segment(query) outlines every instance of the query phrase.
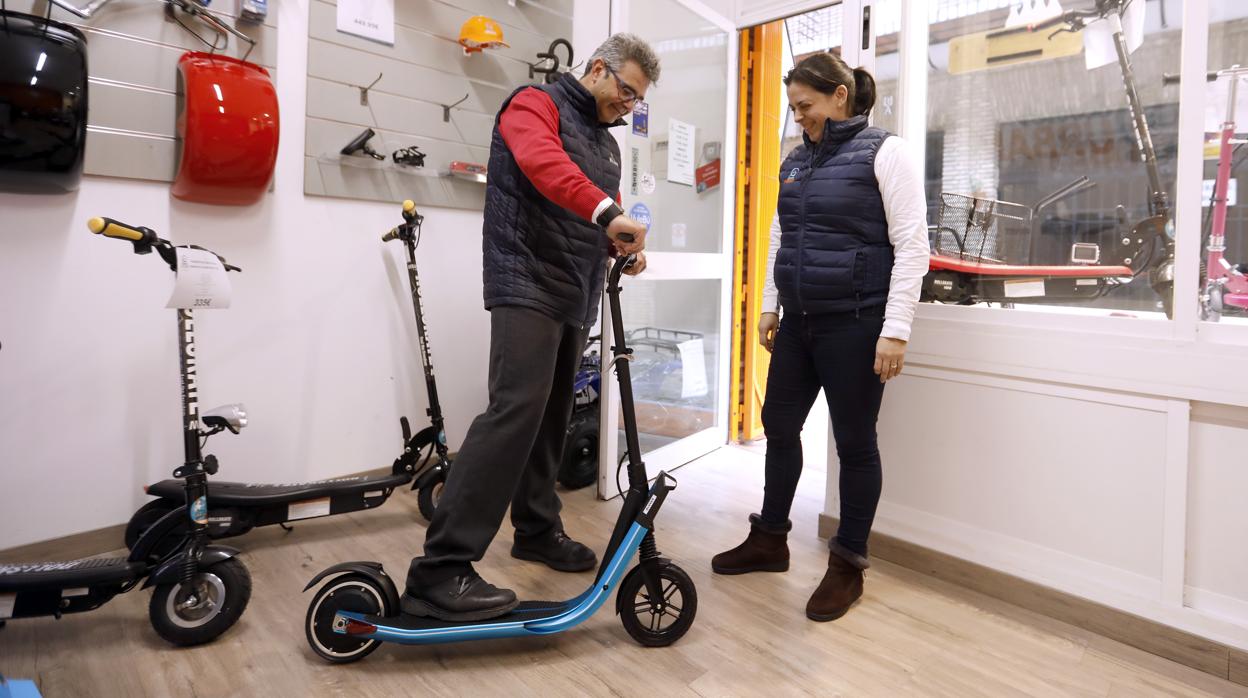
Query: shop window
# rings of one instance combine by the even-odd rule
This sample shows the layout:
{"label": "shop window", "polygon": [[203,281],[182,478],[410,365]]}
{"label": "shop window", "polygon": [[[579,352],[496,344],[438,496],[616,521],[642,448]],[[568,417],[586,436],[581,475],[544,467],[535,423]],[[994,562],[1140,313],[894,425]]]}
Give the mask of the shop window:
{"label": "shop window", "polygon": [[1155,194],[1113,45],[1109,21],[1087,17],[1085,29],[1070,21],[1031,31],[1027,25],[1044,27],[1045,16],[1017,17],[1018,8],[1048,4],[938,0],[930,4],[927,169],[929,205],[935,257],[925,285],[924,300],[951,303],[989,303],[1022,308],[1069,306],[1158,318],[1169,308],[1168,261],[1172,259],[1173,210],[1178,114],[1178,87],[1162,83],[1164,73],[1178,73],[1181,37],[1179,0],[1065,1],[1060,6],[1066,13],[1118,7],[1127,37],[1135,89],[1147,123],[1160,192]]}

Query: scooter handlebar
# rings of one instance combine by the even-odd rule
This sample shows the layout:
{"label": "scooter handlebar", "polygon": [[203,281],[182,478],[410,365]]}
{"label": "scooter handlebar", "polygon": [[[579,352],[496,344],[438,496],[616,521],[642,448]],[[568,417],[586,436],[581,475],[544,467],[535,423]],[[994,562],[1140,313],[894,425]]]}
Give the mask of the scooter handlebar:
{"label": "scooter handlebar", "polygon": [[127,240],[133,242],[153,242],[155,238],[154,232],[148,229],[130,226],[112,219],[103,217],[92,217],[87,223],[88,228],[92,233],[114,238]]}

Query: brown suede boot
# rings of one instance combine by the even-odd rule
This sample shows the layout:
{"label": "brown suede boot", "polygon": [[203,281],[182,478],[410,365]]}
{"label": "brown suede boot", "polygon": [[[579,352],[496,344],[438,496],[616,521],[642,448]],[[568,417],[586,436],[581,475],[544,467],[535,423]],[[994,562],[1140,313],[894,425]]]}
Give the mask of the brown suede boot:
{"label": "brown suede boot", "polygon": [[845,615],[863,594],[864,572],[869,566],[868,560],[839,544],[834,540],[829,543],[830,550],[827,570],[820,584],[810,598],[806,608],[806,616],[812,620],[823,622],[835,620]]}
{"label": "brown suede boot", "polygon": [[758,571],[779,572],[787,571],[789,567],[789,551],[787,545],[787,534],[791,527],[791,522],[787,522],[783,527],[767,526],[757,514],[751,514],[749,518],[751,525],[750,533],[744,542],[737,547],[714,556],[712,560],[712,569],[716,574],[733,575]]}

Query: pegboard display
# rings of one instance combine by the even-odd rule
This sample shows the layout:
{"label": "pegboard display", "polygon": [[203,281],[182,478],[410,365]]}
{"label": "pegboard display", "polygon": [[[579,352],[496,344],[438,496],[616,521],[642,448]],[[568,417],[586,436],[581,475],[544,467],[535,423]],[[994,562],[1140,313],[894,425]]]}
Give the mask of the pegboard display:
{"label": "pegboard display", "polygon": [[[514,7],[503,0],[395,0],[394,46],[337,31],[337,4],[329,0],[310,0],[307,109],[305,149],[305,192],[309,194],[393,202],[410,198],[420,204],[480,210],[484,203],[484,184],[450,176],[450,163],[456,161],[486,165],[494,117],[506,97],[518,86],[543,82],[544,75],[529,70],[555,38],[571,39],[573,0],[517,0]],[[458,42],[461,25],[474,15],[487,15],[501,26],[507,46],[467,55]],[[361,153],[342,155],[341,150],[369,128],[374,132],[367,145],[385,161]],[[422,167],[395,163],[393,152],[413,146],[426,156]]]}
{"label": "pegboard display", "polygon": [[[88,125],[84,170],[88,174],[172,182],[176,173],[178,150],[176,127],[178,108],[178,60],[185,51],[209,51],[209,47],[166,15],[165,3],[157,0],[114,0],[94,11],[87,20],[53,5],[50,18],[79,28],[86,36],[88,44],[89,98]],[[265,67],[275,80],[277,32],[273,12],[261,23],[238,19],[238,0],[218,0],[209,6],[215,16],[256,41],[254,48],[232,36],[222,54],[241,58],[251,48],[249,61]],[[7,9],[46,17],[49,9],[45,0],[7,0]],[[224,39],[202,21],[179,12],[178,18],[204,38],[224,46]],[[69,0],[78,7],[87,7],[87,0]]]}

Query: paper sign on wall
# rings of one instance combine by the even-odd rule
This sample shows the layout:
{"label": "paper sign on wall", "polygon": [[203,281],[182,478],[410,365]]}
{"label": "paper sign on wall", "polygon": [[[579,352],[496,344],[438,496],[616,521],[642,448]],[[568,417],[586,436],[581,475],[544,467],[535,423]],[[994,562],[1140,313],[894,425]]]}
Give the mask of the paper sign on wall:
{"label": "paper sign on wall", "polygon": [[390,45],[394,45],[394,0],[337,0],[337,27],[338,31],[362,37]]}
{"label": "paper sign on wall", "polygon": [[668,165],[667,180],[671,182],[691,186],[695,184],[694,173],[695,125],[669,118],[668,153]]}
{"label": "paper sign on wall", "polygon": [[208,251],[181,247],[176,248],[178,265],[174,290],[166,307],[184,309],[225,309],[230,307],[231,297],[231,285],[224,267],[216,255]]}
{"label": "paper sign on wall", "polygon": [[700,337],[682,342],[677,345],[681,357],[682,369],[682,398],[702,396],[707,394],[708,386],[706,375],[703,341]]}

